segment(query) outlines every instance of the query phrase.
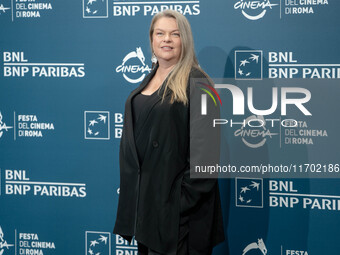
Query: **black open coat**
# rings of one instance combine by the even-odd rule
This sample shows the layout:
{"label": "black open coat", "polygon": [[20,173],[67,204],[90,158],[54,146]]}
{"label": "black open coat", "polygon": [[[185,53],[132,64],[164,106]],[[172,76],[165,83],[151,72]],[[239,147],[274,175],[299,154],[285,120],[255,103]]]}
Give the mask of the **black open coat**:
{"label": "black open coat", "polygon": [[[190,178],[190,167],[189,160],[190,156],[199,159],[204,152],[203,148],[216,151],[217,156],[219,152],[219,145],[216,139],[217,130],[206,130],[202,132],[198,126],[190,126],[190,122],[195,118],[200,118],[200,105],[197,106],[196,114],[189,110],[189,106],[177,102],[169,104],[170,95],[168,93],[163,104],[160,96],[152,97],[152,102],[142,109],[137,125],[133,127],[133,121],[131,101],[136,94],[143,90],[156,72],[157,66],[144,80],[139,87],[132,91],[127,100],[125,106],[124,124],[120,147],[120,191],[117,217],[113,233],[118,234],[130,241],[134,235],[137,241],[162,254],[176,254],[180,217],[189,216],[189,254],[208,254],[208,249],[224,240],[223,224],[218,183],[216,179],[196,179]],[[203,73],[194,67],[190,73],[187,94],[201,93],[196,82],[189,82],[196,78],[204,78]],[[200,139],[204,137],[211,141],[216,140],[216,146],[206,145],[203,138],[201,146],[197,146],[190,152],[190,140],[195,137]],[[136,144],[145,148],[145,155],[141,166],[138,159]],[[211,121],[205,116],[204,125],[211,125]],[[215,105],[208,99],[208,110]],[[161,96],[164,88],[164,82],[160,88]],[[134,128],[138,134],[134,138]],[[203,126],[196,121],[196,125]]]}

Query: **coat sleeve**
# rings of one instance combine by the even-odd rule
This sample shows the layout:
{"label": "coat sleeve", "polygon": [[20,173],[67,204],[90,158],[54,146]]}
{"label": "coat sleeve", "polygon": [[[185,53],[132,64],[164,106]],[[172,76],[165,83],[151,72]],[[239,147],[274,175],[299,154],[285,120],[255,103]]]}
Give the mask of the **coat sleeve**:
{"label": "coat sleeve", "polygon": [[[181,205],[181,215],[184,216],[189,214],[203,203],[216,188],[215,185],[218,185],[217,179],[218,175],[216,172],[212,173],[206,172],[198,172],[199,169],[204,170],[211,166],[215,167],[219,163],[220,151],[220,131],[218,126],[214,127],[213,124],[213,120],[219,118],[220,109],[219,106],[219,101],[216,95],[207,84],[213,87],[213,84],[206,78],[202,78],[202,74],[198,79],[196,74],[191,76],[190,83],[189,112],[189,147],[188,160],[190,163],[190,168],[185,171],[182,182],[180,207]],[[204,116],[201,112],[201,101],[202,95],[206,95],[207,107],[207,114]],[[206,92],[210,92],[211,96]]]}

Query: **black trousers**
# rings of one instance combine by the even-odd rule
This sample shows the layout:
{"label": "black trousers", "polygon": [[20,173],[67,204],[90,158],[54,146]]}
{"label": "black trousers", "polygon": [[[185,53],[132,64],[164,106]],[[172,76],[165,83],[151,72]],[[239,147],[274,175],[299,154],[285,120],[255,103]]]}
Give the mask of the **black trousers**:
{"label": "black trousers", "polygon": [[[181,220],[179,228],[179,236],[177,246],[177,250],[176,255],[188,255],[188,218],[181,218]],[[167,254],[162,254],[155,251],[149,248],[141,243],[137,241],[138,247],[138,254],[141,255],[169,255]]]}

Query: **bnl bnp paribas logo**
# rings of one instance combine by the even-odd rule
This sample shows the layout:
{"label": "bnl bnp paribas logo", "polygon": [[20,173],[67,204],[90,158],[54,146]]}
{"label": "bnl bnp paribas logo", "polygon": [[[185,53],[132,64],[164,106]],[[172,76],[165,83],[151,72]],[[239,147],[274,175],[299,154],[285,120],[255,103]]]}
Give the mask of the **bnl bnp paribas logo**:
{"label": "bnl bnp paribas logo", "polygon": [[254,20],[258,20],[262,18],[266,15],[267,11],[269,11],[273,10],[273,7],[277,6],[280,4],[271,3],[270,0],[238,0],[234,5],[234,9],[237,10],[241,10],[242,15],[248,19],[254,21]]}
{"label": "bnl bnp paribas logo", "polygon": [[132,51],[127,54],[122,60],[122,64],[116,67],[115,71],[118,73],[122,73],[124,79],[130,83],[131,83],[135,84],[140,82],[145,78],[146,74],[150,73],[151,69],[145,62],[145,57],[141,47],[137,47],[135,51]]}
{"label": "bnl bnp paribas logo", "polygon": [[83,18],[108,18],[108,0],[83,0]]}
{"label": "bnl bnp paribas logo", "polygon": [[110,119],[109,112],[107,111],[85,111],[84,114],[84,135],[85,139],[110,140]]}
{"label": "bnl bnp paribas logo", "polygon": [[235,181],[235,203],[236,207],[246,207],[259,208],[263,208],[263,179],[261,178],[236,178]]}
{"label": "bnl bnp paribas logo", "polygon": [[111,255],[111,236],[109,232],[88,231],[86,231],[85,236],[85,242],[86,246],[85,249],[85,255]]}
{"label": "bnl bnp paribas logo", "polygon": [[10,250],[10,247],[15,246],[12,244],[8,244],[6,240],[4,238],[4,234],[2,229],[0,225],[0,255],[6,254],[6,252],[4,252]]}
{"label": "bnl bnp paribas logo", "polygon": [[[103,140],[109,140],[111,139],[110,131],[111,133],[110,126],[110,111],[84,111],[84,139]],[[118,112],[113,114],[114,128],[112,137],[117,139],[121,138],[123,130],[123,114]]]}
{"label": "bnl bnp paribas logo", "polygon": [[238,80],[262,80],[263,76],[263,54],[262,50],[235,50],[235,67],[234,65],[235,71],[235,79]]}

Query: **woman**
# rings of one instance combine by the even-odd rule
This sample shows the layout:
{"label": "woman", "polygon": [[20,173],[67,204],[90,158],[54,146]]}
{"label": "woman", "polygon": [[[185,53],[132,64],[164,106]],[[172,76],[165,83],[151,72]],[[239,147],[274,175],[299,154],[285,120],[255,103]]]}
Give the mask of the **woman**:
{"label": "woman", "polygon": [[138,243],[139,254],[211,254],[213,246],[224,240],[223,226],[218,185],[217,179],[191,179],[189,158],[193,151],[196,158],[200,158],[201,149],[208,146],[199,146],[190,152],[189,140],[196,135],[200,137],[207,133],[212,134],[217,132],[207,132],[199,133],[191,127],[189,122],[195,114],[190,115],[189,106],[190,79],[199,78],[204,78],[208,84],[207,76],[198,65],[194,51],[193,40],[190,25],[185,17],[176,11],[167,10],[154,16],[150,28],[150,39],[155,65],[153,70],[144,80],[138,88],[133,91],[128,98],[125,105],[124,127],[120,148],[120,192],[116,223],[113,232],[122,236],[130,242],[134,235]]}

